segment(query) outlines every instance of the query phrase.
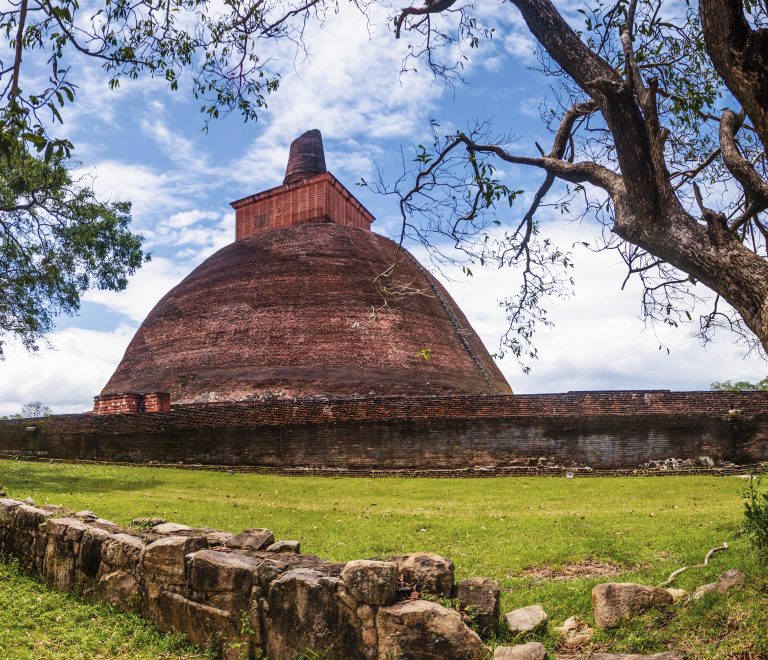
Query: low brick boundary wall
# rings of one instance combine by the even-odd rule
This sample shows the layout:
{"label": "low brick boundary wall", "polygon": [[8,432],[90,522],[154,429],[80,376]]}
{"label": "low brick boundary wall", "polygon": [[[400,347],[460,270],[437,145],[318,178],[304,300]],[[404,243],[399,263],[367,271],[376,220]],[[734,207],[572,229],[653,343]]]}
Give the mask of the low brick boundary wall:
{"label": "low brick boundary wall", "polygon": [[241,403],[176,406],[167,412],[108,415],[62,415],[32,420],[0,421],[0,455],[51,459],[264,469],[286,473],[358,474],[362,475],[477,476],[501,474],[559,474],[578,468],[582,474],[696,472],[716,467],[727,472],[768,460],[768,393],[626,391],[502,396],[401,397],[322,400],[277,400]]}
{"label": "low brick boundary wall", "polygon": [[[52,506],[41,507],[11,499],[0,499],[0,556],[16,558],[27,572],[38,575],[52,588],[140,613],[163,631],[183,632],[195,643],[226,658],[271,658],[275,660],[292,660],[307,651],[316,651],[328,660],[358,658],[425,657],[418,649],[438,650],[445,659],[479,660],[486,653],[479,636],[465,625],[459,613],[432,602],[418,600],[418,592],[430,587],[448,596],[453,592],[453,563],[439,556],[422,553],[391,558],[387,561],[355,561],[342,564],[299,553],[296,541],[275,542],[270,529],[248,529],[237,535],[212,529],[196,529],[155,519],[128,531],[87,511],[74,514]],[[497,603],[490,624],[497,625],[499,616]]]}

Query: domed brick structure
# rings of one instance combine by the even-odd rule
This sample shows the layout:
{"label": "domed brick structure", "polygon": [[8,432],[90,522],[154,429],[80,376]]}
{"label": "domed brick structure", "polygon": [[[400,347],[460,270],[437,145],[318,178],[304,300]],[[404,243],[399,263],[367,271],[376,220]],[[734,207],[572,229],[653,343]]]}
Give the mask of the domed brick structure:
{"label": "domed brick structure", "polygon": [[426,395],[449,394],[511,394],[509,386],[467,320],[442,286],[405,249],[368,229],[374,217],[326,170],[319,131],[310,131],[292,144],[285,185],[233,203],[237,216],[237,240],[208,258],[157,304],[137,332],[118,367],[98,398],[106,401],[120,393],[169,392],[172,403],[194,403],[256,399],[265,396],[310,397]]}

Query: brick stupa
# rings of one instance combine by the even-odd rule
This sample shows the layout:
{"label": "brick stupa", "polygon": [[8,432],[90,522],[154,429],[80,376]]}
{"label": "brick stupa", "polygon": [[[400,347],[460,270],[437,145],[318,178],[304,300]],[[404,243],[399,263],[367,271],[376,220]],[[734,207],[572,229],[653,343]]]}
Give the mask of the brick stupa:
{"label": "brick stupa", "polygon": [[[250,400],[266,397],[328,397],[463,394],[511,394],[509,386],[467,320],[445,289],[399,244],[370,231],[373,215],[326,169],[320,132],[312,129],[293,142],[283,185],[231,203],[236,211],[236,241],[209,257],[156,305],[131,341],[121,362],[96,401],[95,412],[121,412],[168,407],[146,393],[169,392],[171,404]],[[136,404],[125,404],[127,394],[135,397]]]}

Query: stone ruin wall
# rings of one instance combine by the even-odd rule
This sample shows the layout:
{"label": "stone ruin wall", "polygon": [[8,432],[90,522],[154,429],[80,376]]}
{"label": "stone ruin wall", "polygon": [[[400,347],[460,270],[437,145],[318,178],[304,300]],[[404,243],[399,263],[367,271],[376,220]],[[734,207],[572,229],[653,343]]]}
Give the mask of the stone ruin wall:
{"label": "stone ruin wall", "polygon": [[564,474],[567,469],[581,474],[699,472],[716,468],[726,472],[768,461],[768,393],[626,391],[504,396],[456,396],[304,400],[277,399],[259,402],[174,406],[167,412],[146,413],[61,415],[41,419],[0,421],[0,455],[59,460],[78,460],[190,466],[220,466],[269,470],[291,474],[312,472],[334,474],[440,476],[491,476],[497,474]]}
{"label": "stone ruin wall", "polygon": [[[195,529],[161,520],[143,521],[139,528],[123,529],[86,511],[73,514],[52,506],[39,507],[30,502],[0,498],[0,556],[17,559],[24,571],[40,576],[50,587],[141,614],[164,632],[182,632],[198,645],[226,658],[265,658],[292,660],[308,650],[320,652],[325,659],[424,657],[426,651],[443,658],[481,659],[485,652],[480,637],[465,624],[460,613],[429,601],[418,599],[419,591],[463,597],[454,589],[452,561],[426,553],[394,557],[387,561],[354,561],[343,564],[300,553],[295,541],[275,542],[271,530],[253,528],[236,535],[212,529]],[[489,627],[480,630],[492,635],[498,624],[498,586],[494,582]],[[483,581],[469,580],[467,606]]]}

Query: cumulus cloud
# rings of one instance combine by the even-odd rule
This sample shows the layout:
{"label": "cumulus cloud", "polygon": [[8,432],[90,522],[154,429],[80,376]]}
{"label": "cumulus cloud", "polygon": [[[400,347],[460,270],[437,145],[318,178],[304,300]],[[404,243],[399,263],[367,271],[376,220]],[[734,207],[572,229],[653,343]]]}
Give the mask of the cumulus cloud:
{"label": "cumulus cloud", "polygon": [[[579,241],[592,241],[599,231],[595,226],[561,222],[547,224],[542,231],[561,247],[573,250],[576,266],[574,270],[575,290],[571,299],[553,302],[549,309],[554,329],[541,328],[534,339],[541,357],[533,362],[530,375],[523,374],[513,356],[507,356],[498,363],[516,393],[523,393],[597,389],[708,389],[712,382],[733,379],[759,380],[766,375],[766,363],[757,357],[745,361],[743,352],[725,332],[705,347],[690,334],[691,327],[672,328],[665,326],[647,327],[640,318],[640,284],[632,279],[622,292],[621,284],[626,274],[625,265],[614,252],[592,253],[580,246]],[[516,291],[516,277],[506,269],[473,269],[473,278],[462,277],[456,270],[446,273],[451,279],[446,284],[491,352],[495,351],[506,326],[504,311],[497,304],[498,300]]]}
{"label": "cumulus cloud", "polygon": [[[287,71],[281,80],[279,93],[270,99],[269,107],[264,116],[264,129],[238,158],[238,167],[232,169],[232,175],[245,185],[260,187],[279,183],[284,171],[288,145],[293,138],[309,128],[320,128],[329,149],[327,163],[338,174],[356,179],[371,172],[375,147],[383,141],[410,137],[426,123],[425,118],[446,90],[428,71],[411,72],[401,77],[400,73],[407,48],[405,41],[394,40],[388,21],[388,9],[374,4],[369,7],[367,20],[354,6],[341,5],[338,13],[321,26],[309,25],[305,38],[311,49],[308,62],[298,62],[295,70],[284,65],[296,55],[288,50],[275,55],[275,62]],[[336,148],[336,141],[342,143],[355,140],[354,150]]]}
{"label": "cumulus cloud", "polygon": [[7,357],[1,366],[3,377],[0,381],[0,415],[18,413],[24,403],[39,400],[50,406],[56,413],[79,412],[91,409],[93,396],[98,393],[110,377],[136,329],[135,325],[123,324],[114,330],[106,332],[77,328],[72,328],[53,333],[49,338],[50,346],[43,346],[38,353],[28,353],[18,343],[10,342],[5,352]]}

